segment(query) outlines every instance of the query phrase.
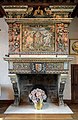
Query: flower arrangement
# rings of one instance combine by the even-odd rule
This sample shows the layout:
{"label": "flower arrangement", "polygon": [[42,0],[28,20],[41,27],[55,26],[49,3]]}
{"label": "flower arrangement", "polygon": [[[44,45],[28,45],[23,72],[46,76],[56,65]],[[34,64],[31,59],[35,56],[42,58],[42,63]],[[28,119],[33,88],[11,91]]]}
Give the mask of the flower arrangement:
{"label": "flower arrangement", "polygon": [[40,101],[41,102],[43,102],[44,99],[45,101],[47,97],[44,90],[37,88],[35,89],[33,89],[29,95],[30,100],[31,99],[34,104],[35,104]]}

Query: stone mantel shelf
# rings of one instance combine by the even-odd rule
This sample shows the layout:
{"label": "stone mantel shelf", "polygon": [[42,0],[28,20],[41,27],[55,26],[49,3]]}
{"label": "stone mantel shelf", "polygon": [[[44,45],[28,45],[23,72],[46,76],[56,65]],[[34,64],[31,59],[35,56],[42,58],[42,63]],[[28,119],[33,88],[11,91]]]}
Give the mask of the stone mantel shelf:
{"label": "stone mantel shelf", "polygon": [[49,57],[51,56],[47,57],[49,56],[37,57],[39,56],[35,57],[29,57],[31,56],[27,57],[4,57],[5,62],[6,61],[19,62],[68,62],[73,60],[73,57],[56,57],[58,56],[54,57]]}

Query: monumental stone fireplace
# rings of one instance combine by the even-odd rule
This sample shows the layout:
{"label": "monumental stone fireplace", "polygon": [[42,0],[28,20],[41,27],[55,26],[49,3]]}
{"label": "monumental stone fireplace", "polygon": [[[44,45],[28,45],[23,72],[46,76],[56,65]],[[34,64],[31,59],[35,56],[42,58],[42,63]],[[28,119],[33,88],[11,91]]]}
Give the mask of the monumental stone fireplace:
{"label": "monumental stone fireplace", "polygon": [[68,75],[69,71],[69,62],[73,59],[70,57],[66,56],[66,55],[61,58],[60,58],[59,54],[57,57],[53,55],[52,58],[47,58],[48,54],[47,56],[44,55],[45,58],[44,59],[42,55],[38,56],[43,58],[33,58],[29,56],[27,57],[15,57],[13,56],[9,57],[5,57],[4,59],[9,62],[9,76],[11,80],[13,86],[15,101],[14,100],[14,105],[19,105],[21,101],[22,102],[29,102],[29,98],[28,96],[30,92],[34,86],[43,86],[45,89],[48,96],[48,99],[46,99],[52,101],[50,102],[55,102],[57,99],[59,102],[59,104],[64,104],[63,101],[63,91],[65,86],[65,82],[69,79]]}
{"label": "monumental stone fireplace", "polygon": [[4,59],[8,62],[8,66],[9,76],[11,80],[13,86],[14,94],[14,105],[19,105],[21,101],[22,102],[29,102],[29,101],[28,97],[29,93],[34,86],[40,86],[44,87],[48,96],[48,100],[52,101],[52,102],[58,99],[59,100],[59,104],[64,104],[63,101],[63,92],[65,85],[67,79],[68,81],[69,77],[68,76],[69,72],[70,62],[73,58],[69,56],[69,47],[68,30],[68,26],[70,23],[72,19],[69,13],[71,13],[75,6],[50,6],[46,7],[46,6],[42,7],[38,6],[34,7],[30,7],[26,6],[22,5],[24,6],[3,6],[4,9],[7,15],[5,19],[8,24],[9,28],[9,50],[8,55],[6,55]]}

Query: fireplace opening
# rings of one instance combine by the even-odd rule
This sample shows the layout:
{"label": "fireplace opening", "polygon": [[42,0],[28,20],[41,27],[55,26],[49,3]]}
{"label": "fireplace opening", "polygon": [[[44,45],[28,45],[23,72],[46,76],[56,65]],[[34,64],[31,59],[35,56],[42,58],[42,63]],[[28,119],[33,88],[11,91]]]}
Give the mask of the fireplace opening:
{"label": "fireplace opening", "polygon": [[39,88],[44,90],[46,92],[47,98],[44,102],[48,101],[52,101],[53,102],[57,100],[58,94],[58,74],[18,74],[17,77],[18,75],[18,80],[20,91],[20,95],[21,101],[19,102],[24,103],[22,102],[26,103],[24,102],[28,103],[32,103],[31,102],[29,99],[29,94],[31,91],[32,90],[35,88]]}

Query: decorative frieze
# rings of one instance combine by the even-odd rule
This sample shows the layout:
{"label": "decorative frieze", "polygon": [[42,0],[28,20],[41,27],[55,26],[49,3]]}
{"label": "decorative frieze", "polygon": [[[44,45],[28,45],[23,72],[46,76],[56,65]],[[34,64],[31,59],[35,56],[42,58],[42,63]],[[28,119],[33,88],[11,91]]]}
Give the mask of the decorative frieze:
{"label": "decorative frieze", "polygon": [[[49,74],[61,74],[62,73],[63,74],[68,73],[69,69],[68,71],[69,68],[67,67],[65,70],[64,66],[64,62],[60,63],[61,62],[56,63],[58,62],[55,62],[51,63],[47,63],[46,66],[46,73]],[[67,64],[68,66],[68,63]]]}
{"label": "decorative frieze", "polygon": [[16,69],[25,70],[30,70],[30,64],[28,63],[18,63],[20,62],[16,63],[14,61],[13,65],[13,69],[18,70]]}
{"label": "decorative frieze", "polygon": [[[14,73],[19,74],[30,74],[31,72],[30,63],[26,63],[18,62],[12,62],[11,64],[13,65],[9,66],[9,73],[13,73],[12,74]],[[10,64],[10,63],[9,62],[9,64]],[[12,66],[12,67],[11,68],[11,66]]]}
{"label": "decorative frieze", "polygon": [[63,70],[64,68],[64,63],[57,62],[59,63],[53,62],[55,63],[47,63],[46,66],[46,70],[50,71],[53,70]]}
{"label": "decorative frieze", "polygon": [[69,62],[73,59],[72,57],[64,58],[57,58],[59,57],[53,58],[24,58],[20,57],[16,58],[12,57],[14,58],[10,57],[6,57],[8,58],[3,58],[7,61],[11,61],[9,63],[9,72],[12,73],[28,74],[32,73],[30,74],[35,73],[36,75],[36,73],[40,74],[39,73],[43,74],[41,73],[52,74],[57,74],[64,73],[68,73],[69,69]]}

